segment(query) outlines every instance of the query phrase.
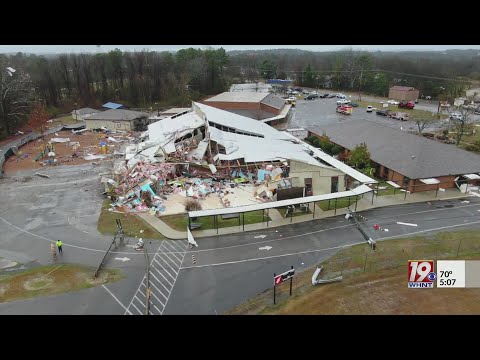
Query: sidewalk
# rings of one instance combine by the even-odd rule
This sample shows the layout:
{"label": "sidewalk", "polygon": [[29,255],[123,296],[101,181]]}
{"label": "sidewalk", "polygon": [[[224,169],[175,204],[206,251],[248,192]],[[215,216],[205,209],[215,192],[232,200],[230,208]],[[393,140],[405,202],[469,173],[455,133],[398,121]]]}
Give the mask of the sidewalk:
{"label": "sidewalk", "polygon": [[[197,230],[193,230],[192,233],[195,238],[206,237],[251,231],[282,226],[294,223],[299,223],[346,214],[349,208],[343,208],[335,210],[323,211],[317,206],[314,214],[303,215],[285,218],[284,219],[276,209],[270,209],[269,212],[272,221],[264,222],[216,229]],[[444,192],[439,192],[437,198],[434,193],[426,192],[411,194],[407,194],[406,200],[403,192],[396,195],[375,196],[372,204],[372,197],[371,193],[365,195],[358,201],[356,210],[361,211],[389,206],[430,201],[455,199],[469,197],[473,195],[460,193],[457,189],[451,189]],[[140,213],[139,216],[150,225],[166,237],[170,239],[186,239],[187,235],[186,228],[184,232],[175,230],[170,227],[160,219],[147,213]],[[310,210],[313,211],[313,204],[310,204]],[[350,208],[354,209],[355,205],[353,203]]]}

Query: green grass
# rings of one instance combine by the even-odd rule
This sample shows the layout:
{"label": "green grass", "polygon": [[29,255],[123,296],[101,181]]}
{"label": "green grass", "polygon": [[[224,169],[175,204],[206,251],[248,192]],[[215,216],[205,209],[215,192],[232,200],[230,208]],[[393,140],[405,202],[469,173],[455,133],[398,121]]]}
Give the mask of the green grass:
{"label": "green grass", "polygon": [[295,274],[292,297],[288,296],[288,286],[280,285],[277,290],[277,305],[272,305],[272,290],[270,289],[250,299],[244,303],[227,312],[227,314],[431,314],[478,313],[479,307],[480,289],[433,289],[423,292],[406,288],[408,259],[477,259],[480,254],[480,232],[473,230],[452,232],[443,232],[427,236],[418,236],[378,242],[375,252],[366,243],[342,249],[329,259],[319,264],[323,268],[320,278],[325,279],[343,276],[342,281],[324,285],[311,286],[311,276],[315,267]]}
{"label": "green grass", "polygon": [[[316,203],[316,206],[320,207],[323,211],[334,210],[335,208],[335,199],[333,199],[329,201],[328,200],[324,200]],[[336,199],[336,208],[339,209],[344,208],[349,206],[349,201],[348,197],[346,198],[342,198]],[[350,205],[354,205],[357,198],[357,200],[358,200],[362,197],[358,196],[356,198],[354,197],[350,197]]]}
{"label": "green grass", "polygon": [[[175,215],[160,216],[162,217],[158,218],[163,221],[168,225],[174,229],[180,231],[185,231],[188,225],[188,218],[186,214],[179,214]],[[257,223],[264,221],[267,221],[266,211],[265,214],[265,218],[263,218],[262,211],[258,210],[244,214],[245,225]],[[198,230],[214,229],[216,228],[214,224],[214,216],[209,216],[207,217],[203,217],[197,218],[194,222],[192,219],[192,223],[197,223],[203,225]],[[238,218],[230,219],[222,219],[220,215],[217,217],[218,221],[218,228],[231,227],[238,226],[239,224]],[[243,215],[240,215],[240,224],[243,224]],[[269,217],[268,219],[270,222],[271,220]]]}
{"label": "green grass", "polygon": [[403,191],[399,191],[401,190],[398,188],[396,188],[389,184],[384,180],[382,180],[376,179],[379,181],[378,186],[379,187],[387,187],[387,189],[378,190],[376,195],[378,196],[393,195],[403,194]]}
{"label": "green grass", "polygon": [[[136,215],[132,213],[128,213],[122,214],[108,211],[111,201],[107,198],[103,203],[101,212],[97,224],[97,228],[100,233],[106,235],[114,235],[116,231],[116,223],[115,219],[120,219],[126,236],[135,237],[135,236],[150,239],[164,239],[165,237]],[[143,229],[143,233],[139,232]]]}
{"label": "green grass", "polygon": [[95,268],[81,265],[71,264],[52,264],[54,265],[42,266],[37,267],[10,275],[2,276],[0,283],[0,303],[39,296],[43,296],[56,294],[83,289],[119,280],[123,277],[122,273],[120,269],[103,269],[96,280],[92,279]]}
{"label": "green grass", "polygon": [[[432,116],[433,112],[423,110],[413,109],[398,108],[398,106],[389,104],[389,108],[384,108],[396,112],[401,112],[408,113],[410,120],[414,120],[420,118],[433,118],[436,120],[445,119],[449,116],[445,114],[435,114]],[[363,111],[363,108],[367,108],[369,105],[374,107],[380,110],[383,110],[383,105],[379,102],[371,101],[373,102],[363,101],[353,101],[359,105],[356,111]],[[376,114],[373,111],[372,114]]]}

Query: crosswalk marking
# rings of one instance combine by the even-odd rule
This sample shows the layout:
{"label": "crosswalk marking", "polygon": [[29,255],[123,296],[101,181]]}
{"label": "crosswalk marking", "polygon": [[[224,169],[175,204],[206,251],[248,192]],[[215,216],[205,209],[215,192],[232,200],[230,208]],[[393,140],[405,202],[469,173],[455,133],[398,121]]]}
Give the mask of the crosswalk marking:
{"label": "crosswalk marking", "polygon": [[[150,274],[150,309],[149,314],[154,315],[162,315],[168,302],[169,297],[172,291],[188,248],[188,242],[185,240],[180,241],[170,240],[163,240],[157,250],[151,261],[149,270]],[[147,293],[146,276],[144,276],[125,313],[143,315],[145,311]]]}

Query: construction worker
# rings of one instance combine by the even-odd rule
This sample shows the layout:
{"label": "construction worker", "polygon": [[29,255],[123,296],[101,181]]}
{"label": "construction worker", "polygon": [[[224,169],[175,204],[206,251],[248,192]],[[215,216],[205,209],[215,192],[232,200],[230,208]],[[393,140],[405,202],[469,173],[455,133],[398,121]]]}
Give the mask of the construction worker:
{"label": "construction worker", "polygon": [[62,248],[63,244],[61,240],[57,240],[56,244],[58,248],[59,254],[62,253],[63,253],[63,252]]}

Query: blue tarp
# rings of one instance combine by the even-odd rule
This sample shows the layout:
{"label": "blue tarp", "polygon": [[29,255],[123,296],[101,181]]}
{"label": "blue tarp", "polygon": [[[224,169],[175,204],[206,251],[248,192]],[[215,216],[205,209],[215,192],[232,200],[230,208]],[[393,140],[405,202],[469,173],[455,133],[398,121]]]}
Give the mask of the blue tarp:
{"label": "blue tarp", "polygon": [[124,107],[124,105],[116,103],[110,102],[108,102],[101,106],[103,107],[111,109],[119,109]]}
{"label": "blue tarp", "polygon": [[262,170],[264,169],[259,169],[258,172],[258,180],[260,181],[264,181],[265,179],[265,175],[268,174],[271,176],[271,172],[270,171]]}

